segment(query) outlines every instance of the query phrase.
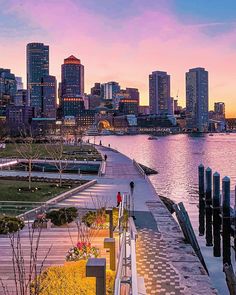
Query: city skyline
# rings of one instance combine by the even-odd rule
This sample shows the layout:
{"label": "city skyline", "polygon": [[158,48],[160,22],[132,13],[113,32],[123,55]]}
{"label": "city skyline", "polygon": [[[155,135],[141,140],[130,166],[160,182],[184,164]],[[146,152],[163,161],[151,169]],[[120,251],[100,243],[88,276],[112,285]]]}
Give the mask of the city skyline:
{"label": "city skyline", "polygon": [[[178,92],[181,105],[185,105],[185,74],[190,68],[203,67],[209,72],[209,101],[211,110],[216,101],[224,101],[226,105],[226,116],[231,117],[236,117],[236,93],[234,89],[234,82],[236,73],[233,61],[236,59],[235,36],[236,27],[233,14],[236,4],[229,0],[223,8],[218,0],[204,6],[203,1],[198,1],[198,5],[179,0],[175,1],[149,1],[145,5],[136,1],[119,1],[112,6],[106,0],[103,5],[96,5],[96,1],[86,1],[86,4],[81,1],[66,0],[62,2],[53,0],[49,1],[38,1],[36,5],[31,1],[25,1],[0,1],[2,6],[1,21],[5,29],[0,33],[0,63],[2,68],[10,68],[15,75],[23,77],[26,86],[25,47],[28,42],[42,42],[50,46],[50,74],[56,76],[58,81],[61,80],[60,67],[65,57],[73,54],[82,60],[85,67],[85,89],[87,94],[95,82],[118,81],[122,87],[126,86],[138,88],[140,92],[141,104],[148,104],[148,75],[153,71],[159,70],[168,72],[171,76],[171,95],[175,98]],[[206,7],[210,12],[206,13]],[[59,21],[63,18],[63,22]]]}

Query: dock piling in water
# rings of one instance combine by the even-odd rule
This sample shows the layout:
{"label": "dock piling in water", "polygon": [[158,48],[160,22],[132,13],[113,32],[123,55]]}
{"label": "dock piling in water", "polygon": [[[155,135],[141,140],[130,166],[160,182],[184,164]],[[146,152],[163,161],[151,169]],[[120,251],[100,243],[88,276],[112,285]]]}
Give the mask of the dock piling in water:
{"label": "dock piling in water", "polygon": [[201,163],[198,167],[198,171],[199,187],[199,236],[204,236],[205,232],[205,197],[204,193],[205,193],[204,189],[204,185],[205,181],[204,174],[205,174],[204,167]]}
{"label": "dock piling in water", "polygon": [[205,192],[206,207],[205,212],[206,210],[206,246],[213,246],[212,229],[212,169],[208,167],[205,172],[206,178],[206,194]]}
{"label": "dock piling in water", "polygon": [[220,174],[217,172],[216,171],[213,175],[213,239],[214,243],[213,248],[213,255],[216,257],[220,257],[221,255],[221,243],[220,230],[221,226],[220,207]]}
{"label": "dock piling in water", "polygon": [[231,257],[230,238],[230,231],[231,227],[230,220],[230,178],[228,177],[224,177],[222,183],[223,203],[222,205],[223,209],[223,264],[228,263],[228,265],[231,265]]}

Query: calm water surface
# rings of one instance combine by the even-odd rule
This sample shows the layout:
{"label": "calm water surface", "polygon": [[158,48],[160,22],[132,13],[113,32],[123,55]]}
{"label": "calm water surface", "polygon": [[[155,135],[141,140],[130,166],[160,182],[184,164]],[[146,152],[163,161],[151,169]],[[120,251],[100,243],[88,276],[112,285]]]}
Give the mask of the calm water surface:
{"label": "calm water surface", "polygon": [[212,247],[205,247],[205,237],[198,237],[198,173],[198,166],[201,162],[205,167],[211,167],[213,172],[218,171],[222,177],[228,175],[231,179],[231,189],[232,191],[231,202],[234,206],[234,198],[233,193],[236,182],[236,134],[218,134],[213,136],[194,137],[187,135],[173,135],[159,138],[158,140],[148,140],[148,135],[122,136],[110,136],[96,137],[96,144],[101,140],[103,144],[107,145],[110,143],[112,147],[141,163],[157,170],[159,174],[149,177],[159,194],[170,198],[176,202],[182,201],[187,209],[191,219],[210,273],[210,275],[215,286],[221,294],[229,294],[227,289],[222,271],[222,259],[212,257]]}

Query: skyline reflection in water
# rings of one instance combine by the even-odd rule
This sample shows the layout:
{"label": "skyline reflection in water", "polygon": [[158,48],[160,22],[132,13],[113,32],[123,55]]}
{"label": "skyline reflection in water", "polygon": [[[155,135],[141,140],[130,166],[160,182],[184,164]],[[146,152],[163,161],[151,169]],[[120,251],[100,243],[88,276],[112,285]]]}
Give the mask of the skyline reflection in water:
{"label": "skyline reflection in water", "polygon": [[[120,136],[110,136],[96,137],[95,140],[98,145],[101,139],[103,145],[109,145],[131,158],[158,171],[157,175],[149,176],[158,194],[168,197],[177,203],[182,201],[188,212],[211,278],[214,286],[218,289],[219,294],[229,295],[225,280],[225,276],[223,272],[222,257],[213,257],[213,247],[206,247],[206,236],[199,236],[198,179],[198,165],[202,163],[206,168],[209,166],[214,174],[215,170],[220,173],[221,179],[225,176],[229,176],[231,180],[231,205],[234,206],[234,188],[236,184],[236,134],[214,134],[214,136],[207,135],[199,137],[195,137],[183,134],[160,137],[156,140],[148,140],[148,135]],[[90,138],[90,143],[94,142],[94,138]],[[232,250],[231,257],[234,258],[234,251]]]}
{"label": "skyline reflection in water", "polygon": [[104,145],[111,144],[111,147],[116,148],[121,152],[143,164],[155,169],[159,172],[157,175],[149,176],[159,194],[170,198],[177,202],[182,201],[187,205],[191,203],[198,203],[198,165],[202,163],[207,169],[208,165],[212,169],[213,173],[216,171],[220,173],[221,179],[226,175],[231,178],[231,188],[232,194],[231,203],[234,204],[233,191],[236,184],[236,134],[216,134],[213,136],[206,135],[201,137],[194,137],[183,134],[175,135],[159,137],[158,140],[148,140],[148,135],[120,136],[110,136],[96,137],[96,144],[101,140]]}

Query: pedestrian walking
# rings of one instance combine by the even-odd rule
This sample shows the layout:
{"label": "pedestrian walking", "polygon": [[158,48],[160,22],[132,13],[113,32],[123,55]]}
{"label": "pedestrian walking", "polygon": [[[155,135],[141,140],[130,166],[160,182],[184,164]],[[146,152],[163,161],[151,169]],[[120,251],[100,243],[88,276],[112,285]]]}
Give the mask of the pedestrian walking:
{"label": "pedestrian walking", "polygon": [[120,192],[118,192],[117,195],[117,207],[119,207],[119,206],[122,201],[122,197]]}
{"label": "pedestrian walking", "polygon": [[131,203],[132,212],[132,216],[135,221],[136,218],[135,217],[134,202],[134,193],[133,195],[134,191],[134,186],[135,186],[133,181],[131,181],[129,185],[130,185],[131,199],[132,205]]}
{"label": "pedestrian walking", "polygon": [[105,153],[104,157],[104,160],[107,161],[107,155]]}
{"label": "pedestrian walking", "polygon": [[133,195],[134,189],[134,183],[132,180],[130,183],[130,187],[131,197]]}

